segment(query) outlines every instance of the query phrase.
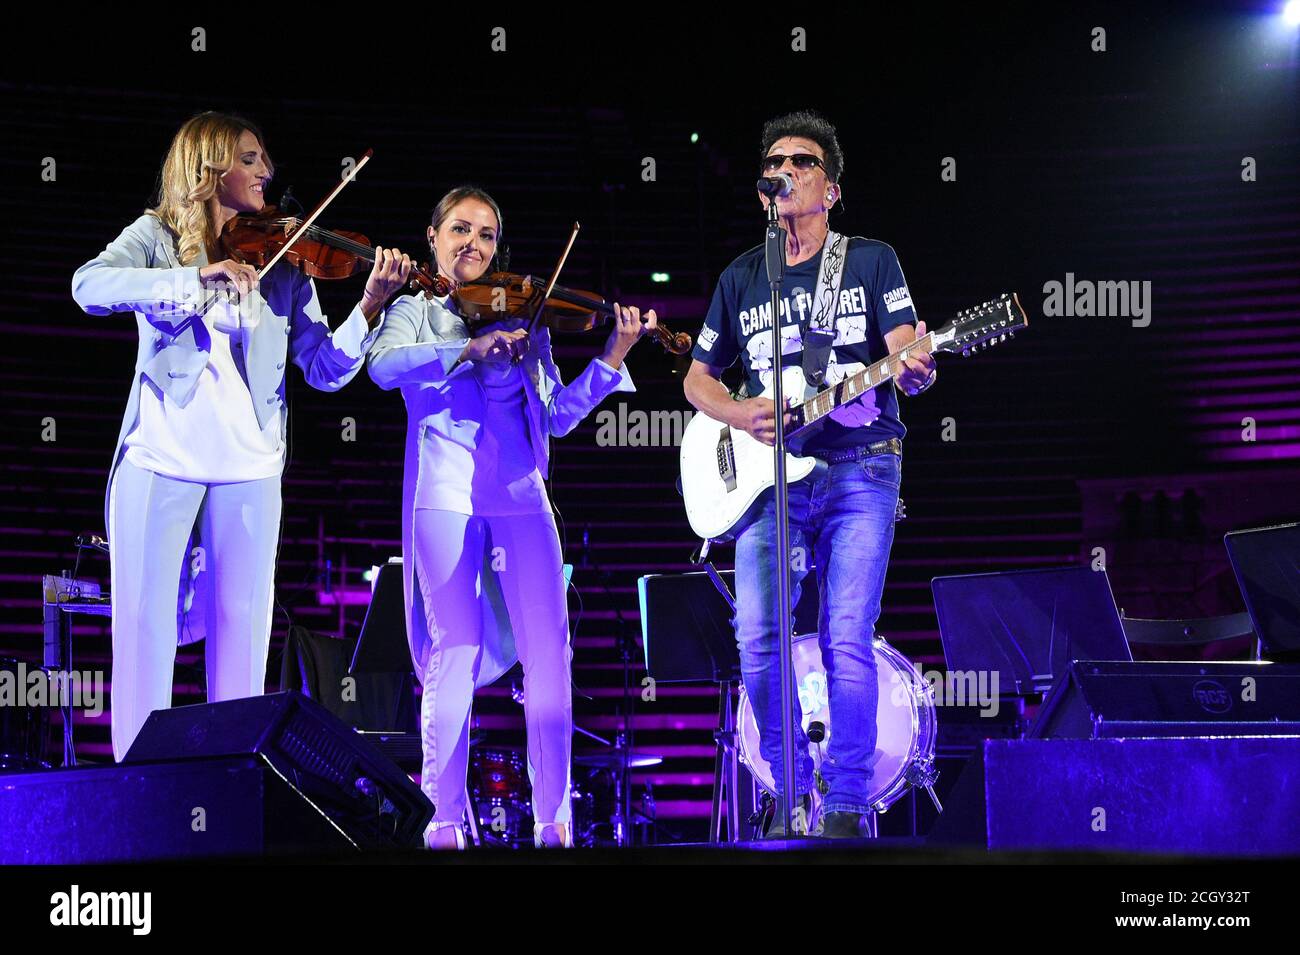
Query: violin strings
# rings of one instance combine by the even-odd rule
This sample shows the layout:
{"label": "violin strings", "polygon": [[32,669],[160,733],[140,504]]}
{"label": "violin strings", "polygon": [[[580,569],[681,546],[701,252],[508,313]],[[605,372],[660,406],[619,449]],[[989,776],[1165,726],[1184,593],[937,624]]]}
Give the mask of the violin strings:
{"label": "violin strings", "polygon": [[369,261],[374,261],[374,249],[346,237],[314,225],[307,230],[309,237],[324,239],[328,244],[353,253]]}

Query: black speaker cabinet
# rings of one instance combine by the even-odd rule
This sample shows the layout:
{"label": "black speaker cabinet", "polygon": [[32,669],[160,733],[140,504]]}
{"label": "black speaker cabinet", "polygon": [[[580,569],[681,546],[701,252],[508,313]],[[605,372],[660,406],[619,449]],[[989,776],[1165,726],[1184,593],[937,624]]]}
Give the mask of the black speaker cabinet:
{"label": "black speaker cabinet", "polygon": [[1136,737],[1211,736],[1271,736],[1300,734],[1300,666],[1252,662],[1101,662],[1075,661],[1044,703],[1027,737],[1034,739],[1090,739]]}
{"label": "black speaker cabinet", "polygon": [[245,755],[260,755],[313,804],[319,807],[359,848],[415,847],[421,843],[423,831],[434,808],[409,777],[341,720],[295,690],[258,697],[155,711],[147,720],[125,758],[127,764]]}

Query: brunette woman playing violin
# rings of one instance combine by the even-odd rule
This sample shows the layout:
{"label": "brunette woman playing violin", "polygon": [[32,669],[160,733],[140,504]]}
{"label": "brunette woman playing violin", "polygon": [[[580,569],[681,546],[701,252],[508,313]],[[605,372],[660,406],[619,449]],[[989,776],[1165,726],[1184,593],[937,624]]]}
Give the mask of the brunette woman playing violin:
{"label": "brunette woman playing violin", "polygon": [[[543,325],[528,333],[521,318],[507,318],[471,329],[452,296],[402,296],[389,307],[369,361],[370,375],[382,389],[401,388],[408,410],[402,525],[408,636],[417,673],[422,677],[423,788],[437,809],[425,839],[430,848],[463,847],[466,779],[472,695],[476,687],[492,683],[519,658],[524,668],[524,704],[537,846],[571,846],[570,777],[572,718],[569,632],[560,542],[543,479],[548,471],[549,437],[566,435],[610,392],[634,390],[623,359],[636,341],[656,328],[655,312],[615,306],[616,320],[600,354],[570,384],[563,384],[552,358],[549,330]],[[481,189],[463,186],[452,190],[437,203],[428,232],[434,267],[454,288],[486,273],[500,244],[502,220],[498,205]]]}
{"label": "brunette woman playing violin", "polygon": [[218,701],[262,694],[269,643],[285,445],[285,362],[292,359],[314,388],[338,391],[357,374],[376,335],[370,327],[388,297],[407,281],[411,261],[394,249],[379,250],[360,302],[333,334],[321,311],[313,282],[282,262],[259,282],[255,268],[229,257],[220,244],[223,228],[234,216],[260,213],[273,168],[259,130],[241,117],[208,112],[191,118],[178,130],[164,162],[156,205],[125,229],[103,252],[77,270],[72,282],[72,297],[90,315],[135,312],[140,339],[130,394],[110,473],[106,518],[111,550],[113,667],[112,734],[114,756],[122,759],[151,710],[169,707],[177,641],[206,637],[208,700]]}

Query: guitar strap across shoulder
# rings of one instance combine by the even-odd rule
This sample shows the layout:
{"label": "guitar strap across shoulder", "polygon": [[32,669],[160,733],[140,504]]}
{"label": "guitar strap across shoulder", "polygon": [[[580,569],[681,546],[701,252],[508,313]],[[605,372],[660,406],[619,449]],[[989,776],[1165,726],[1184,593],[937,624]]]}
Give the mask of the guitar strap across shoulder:
{"label": "guitar strap across shoulder", "polygon": [[824,381],[836,333],[835,320],[840,290],[848,248],[848,238],[830,230],[827,235],[821,259],[811,313],[805,313],[801,331],[803,346],[802,369],[808,385],[820,388]]}

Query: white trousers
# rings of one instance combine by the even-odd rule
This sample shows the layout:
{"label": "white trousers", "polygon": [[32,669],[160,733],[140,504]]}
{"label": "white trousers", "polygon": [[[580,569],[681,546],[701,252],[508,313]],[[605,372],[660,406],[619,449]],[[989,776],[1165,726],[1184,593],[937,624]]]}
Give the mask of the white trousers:
{"label": "white trousers", "polygon": [[[115,759],[122,760],[151,711],[171,706],[173,668],[176,654],[182,569],[187,561],[202,560],[200,589],[209,596],[202,608],[206,646],[207,698],[211,703],[263,694],[271,625],[274,572],[281,508],[281,482],[278,476],[250,482],[211,485],[168,478],[122,461],[114,473],[109,504],[113,659],[111,693],[112,742]],[[203,553],[187,554],[187,546],[197,519]]]}
{"label": "white trousers", "polygon": [[472,699],[482,655],[481,576],[485,549],[492,554],[524,672],[524,703],[529,774],[535,823],[568,823],[570,819],[570,767],[572,724],[571,659],[565,586],[558,533],[551,512],[507,517],[481,517],[434,509],[416,509],[414,523],[417,580],[422,591],[432,644],[423,678],[422,717],[423,761],[422,788],[436,807],[434,824],[460,823],[466,808],[465,795]]}

